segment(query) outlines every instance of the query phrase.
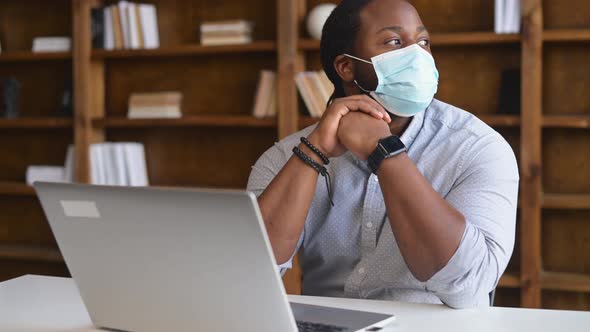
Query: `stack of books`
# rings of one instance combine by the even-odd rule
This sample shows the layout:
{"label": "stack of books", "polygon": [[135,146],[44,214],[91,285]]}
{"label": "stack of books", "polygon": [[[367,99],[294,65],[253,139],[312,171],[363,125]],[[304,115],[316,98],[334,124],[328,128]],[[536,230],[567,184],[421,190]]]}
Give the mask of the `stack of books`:
{"label": "stack of books", "polygon": [[[145,154],[145,150],[143,145],[139,143],[107,143],[96,143],[90,146],[91,178],[91,183],[98,185],[137,186],[149,186]],[[65,174],[67,182],[74,182],[74,149],[72,145],[68,149],[65,166]]]}
{"label": "stack of books", "polygon": [[133,119],[144,118],[179,118],[182,116],[181,107],[183,95],[179,92],[158,92],[154,93],[135,93],[130,96],[128,104],[128,118]]}
{"label": "stack of books", "polygon": [[277,113],[277,92],[276,73],[269,70],[262,70],[259,77],[253,110],[253,116],[257,118],[275,117]]}
{"label": "stack of books", "polygon": [[92,40],[93,48],[103,48],[108,50],[119,49],[153,49],[159,47],[159,32],[156,8],[154,4],[142,4],[125,1],[121,1],[116,4],[102,8],[92,8]]}
{"label": "stack of books", "polygon": [[206,46],[219,45],[246,44],[252,42],[252,33],[253,25],[251,22],[243,20],[237,20],[233,21],[203,22],[200,27],[201,44]]}
{"label": "stack of books", "polygon": [[296,74],[295,80],[298,91],[302,98],[310,116],[319,118],[321,117],[326,108],[327,103],[334,90],[333,85],[324,72],[325,71],[307,71]]}
{"label": "stack of books", "polygon": [[495,32],[498,34],[502,34],[519,33],[521,26],[521,0],[495,0]]}

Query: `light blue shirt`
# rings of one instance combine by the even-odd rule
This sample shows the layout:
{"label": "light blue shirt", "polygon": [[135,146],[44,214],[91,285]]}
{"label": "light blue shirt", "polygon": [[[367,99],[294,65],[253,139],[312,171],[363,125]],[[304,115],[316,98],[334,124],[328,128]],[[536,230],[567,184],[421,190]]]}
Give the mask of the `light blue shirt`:
{"label": "light blue shirt", "polygon": [[[331,207],[323,177],[318,179],[312,204],[298,246],[302,271],[302,293],[307,295],[407,301],[407,302],[442,303],[457,308],[489,305],[488,293],[495,288],[510,259],[514,244],[519,176],[515,156],[507,142],[495,131],[473,115],[450,105],[434,100],[425,112],[415,116],[401,138],[408,149],[408,155],[435,190],[450,204],[463,214],[466,220],[466,226],[460,245],[446,266],[425,282],[418,281],[409,270],[399,250],[386,213],[386,209],[377,177],[370,172],[365,162],[359,160],[351,153],[332,159],[327,168],[332,177],[335,207]],[[311,126],[280,141],[264,153],[253,167],[247,189],[259,196],[292,155],[292,148],[299,144],[299,137],[308,135],[315,127]],[[282,270],[291,267],[290,261],[281,266]]]}

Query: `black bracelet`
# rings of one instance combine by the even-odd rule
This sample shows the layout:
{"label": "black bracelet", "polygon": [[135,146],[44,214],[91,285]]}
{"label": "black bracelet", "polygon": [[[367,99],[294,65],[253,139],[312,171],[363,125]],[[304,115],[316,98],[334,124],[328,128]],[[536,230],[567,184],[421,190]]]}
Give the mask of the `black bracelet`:
{"label": "black bracelet", "polygon": [[306,137],[301,137],[300,139],[303,144],[305,145],[320,158],[325,165],[328,165],[330,161],[329,160],[319,149],[309,142]]}
{"label": "black bracelet", "polygon": [[331,206],[335,206],[334,205],[332,197],[333,195],[331,187],[331,179],[329,174],[326,168],[315,161],[307,155],[296,146],[293,149],[293,153],[300,159],[305,163],[310,166],[325,178],[329,199]]}

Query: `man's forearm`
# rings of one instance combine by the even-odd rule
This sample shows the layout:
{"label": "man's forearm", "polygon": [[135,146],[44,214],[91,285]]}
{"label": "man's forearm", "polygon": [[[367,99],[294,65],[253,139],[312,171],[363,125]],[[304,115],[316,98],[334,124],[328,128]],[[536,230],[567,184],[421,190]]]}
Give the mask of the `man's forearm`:
{"label": "man's forearm", "polygon": [[377,173],[383,194],[390,223],[400,250],[410,270],[418,280],[425,281],[429,279],[447,263],[459,246],[465,227],[465,221],[463,215],[444,200],[432,187],[415,166],[408,155],[404,153],[383,161]]}
{"label": "man's forearm", "polygon": [[[260,196],[258,201],[275,257],[279,264],[286,262],[295,250],[307,217],[315,191],[318,175],[316,171],[297,157],[293,155]],[[310,157],[321,164],[321,160],[308,149],[302,143],[299,148]]]}

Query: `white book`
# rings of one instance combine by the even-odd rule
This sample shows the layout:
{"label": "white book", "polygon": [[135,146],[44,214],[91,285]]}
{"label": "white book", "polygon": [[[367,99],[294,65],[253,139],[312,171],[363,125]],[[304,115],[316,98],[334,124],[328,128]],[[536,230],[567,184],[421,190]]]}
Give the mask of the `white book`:
{"label": "white book", "polygon": [[98,148],[99,152],[101,155],[102,162],[101,163],[104,170],[104,185],[116,185],[115,170],[115,165],[114,160],[110,151],[110,143],[99,143],[95,144]]}
{"label": "white book", "polygon": [[67,149],[66,156],[64,164],[64,176],[65,182],[74,182],[75,179],[74,174],[75,164],[74,147],[73,145],[69,145]]}
{"label": "white book", "polygon": [[112,143],[112,150],[114,153],[116,167],[117,179],[117,185],[125,186],[129,185],[129,181],[127,175],[127,171],[125,151],[125,143]]}
{"label": "white book", "polygon": [[129,6],[130,3],[127,1],[120,1],[118,4],[119,13],[123,35],[123,42],[124,48],[128,49],[131,48],[130,37],[130,25],[129,20],[127,14],[127,10]]}
{"label": "white book", "polygon": [[109,5],[103,9],[104,13],[104,48],[107,50],[113,50],[115,47],[114,37],[113,22],[112,11]]}
{"label": "white book", "polygon": [[71,38],[67,37],[38,37],[33,39],[33,43],[32,50],[34,52],[50,52],[71,51]]}
{"label": "white book", "polygon": [[144,146],[139,143],[125,143],[125,149],[126,153],[125,154],[126,160],[127,174],[129,178],[129,186],[149,186],[145,156]]}
{"label": "white book", "polygon": [[504,33],[504,27],[505,9],[504,11],[505,5],[505,1],[507,0],[495,0],[495,23],[494,25],[495,33],[500,34]]}
{"label": "white book", "polygon": [[521,1],[519,0],[510,0],[513,9],[512,10],[513,13],[511,17],[509,29],[510,33],[518,33],[520,32],[521,24]]}
{"label": "white book", "polygon": [[40,181],[45,182],[64,182],[65,178],[65,173],[64,175],[65,168],[58,166],[38,166],[32,165],[27,167],[26,174],[26,183],[30,186],[34,184],[34,182]]}
{"label": "white book", "polygon": [[156,9],[155,5],[149,4],[139,4],[140,19],[141,23],[141,28],[143,32],[144,40],[144,45],[146,49],[153,49],[159,47],[159,34],[157,16]]}
{"label": "white book", "polygon": [[138,24],[137,20],[136,11],[137,4],[133,3],[129,3],[126,12],[129,25],[130,49],[140,49],[140,41],[139,39],[140,35],[138,29]]}
{"label": "white book", "polygon": [[90,183],[96,185],[102,184],[99,182],[101,182],[99,178],[100,177],[99,170],[99,163],[98,159],[99,159],[98,153],[99,155],[98,149],[95,145],[91,145],[89,149],[90,151],[90,174],[91,172]]}
{"label": "white book", "polygon": [[129,112],[128,117],[130,119],[139,119],[162,118],[181,118],[182,116],[181,112],[179,111],[172,110],[170,111],[161,111],[157,112],[147,111],[149,112],[135,111]]}

